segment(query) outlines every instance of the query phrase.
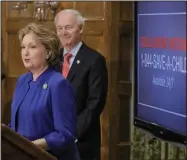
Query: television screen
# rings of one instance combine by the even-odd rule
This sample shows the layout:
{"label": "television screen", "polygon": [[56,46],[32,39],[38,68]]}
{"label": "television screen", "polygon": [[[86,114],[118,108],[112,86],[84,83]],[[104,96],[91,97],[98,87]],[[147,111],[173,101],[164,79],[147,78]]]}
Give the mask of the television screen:
{"label": "television screen", "polygon": [[186,117],[186,33],[186,18],[186,2],[136,2],[135,7],[135,36],[136,34],[135,43],[135,118],[134,122],[135,126],[142,128],[150,132],[154,135],[158,137],[166,140],[184,144],[186,144],[186,133],[187,128]]}

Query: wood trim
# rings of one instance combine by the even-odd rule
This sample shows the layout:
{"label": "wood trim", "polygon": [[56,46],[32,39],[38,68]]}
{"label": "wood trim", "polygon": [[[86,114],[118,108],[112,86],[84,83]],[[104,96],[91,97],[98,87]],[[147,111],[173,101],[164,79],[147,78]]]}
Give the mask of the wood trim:
{"label": "wood trim", "polygon": [[[7,24],[6,30],[5,32],[14,34],[18,32],[21,28],[25,27],[28,23],[34,22],[43,24],[49,27],[50,29],[55,30],[56,30],[55,26],[53,22],[48,22],[50,21],[43,22],[33,21],[33,19],[19,19],[20,24],[19,22],[18,24],[18,19],[13,19],[11,20],[7,20],[6,24]],[[103,36],[104,32],[105,31],[91,31],[87,29],[85,29],[85,33],[84,31],[83,36]],[[91,22],[93,21],[87,21],[87,23]],[[14,26],[16,27],[11,27]]]}
{"label": "wood trim", "polygon": [[127,145],[131,146],[131,143],[125,142],[121,142],[117,144],[118,147],[123,146],[129,146]]}

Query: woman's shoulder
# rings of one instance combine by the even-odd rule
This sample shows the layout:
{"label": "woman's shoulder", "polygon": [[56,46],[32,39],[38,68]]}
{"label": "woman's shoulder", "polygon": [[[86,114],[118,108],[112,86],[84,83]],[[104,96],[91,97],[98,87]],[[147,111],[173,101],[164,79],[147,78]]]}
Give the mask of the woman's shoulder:
{"label": "woman's shoulder", "polygon": [[49,87],[51,92],[56,94],[53,95],[59,94],[63,94],[64,92],[67,93],[71,93],[74,97],[73,89],[69,81],[62,76],[60,72],[53,72],[53,73],[50,78],[48,82]]}
{"label": "woman's shoulder", "polygon": [[49,80],[49,84],[53,86],[55,85],[55,86],[63,83],[64,84],[70,85],[69,84],[68,80],[67,80],[62,76],[60,72],[54,71],[50,79]]}
{"label": "woman's shoulder", "polygon": [[53,73],[50,79],[52,81],[61,82],[59,81],[64,81],[65,79],[61,74],[60,72],[54,71],[53,72]]}

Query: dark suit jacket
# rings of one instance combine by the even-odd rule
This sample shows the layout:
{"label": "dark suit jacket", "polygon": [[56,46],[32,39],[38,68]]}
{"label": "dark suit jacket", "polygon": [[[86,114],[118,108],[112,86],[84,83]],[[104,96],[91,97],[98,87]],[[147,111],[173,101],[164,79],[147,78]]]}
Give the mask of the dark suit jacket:
{"label": "dark suit jacket", "polygon": [[[71,86],[67,80],[62,77],[60,73],[56,72],[53,68],[49,68],[36,79],[35,85],[37,85],[36,89],[33,94],[34,96],[28,101],[27,99],[28,108],[19,112],[19,109],[27,93],[30,92],[29,85],[32,80],[32,73],[30,72],[20,77],[16,86],[12,104],[11,117],[11,122],[9,125],[13,130],[18,131],[18,125],[24,122],[25,128],[20,129],[19,133],[31,141],[42,138],[45,138],[49,148],[49,152],[61,160],[78,160],[78,151],[77,147],[75,143],[76,131],[76,122],[77,122],[75,97],[74,96]],[[25,115],[23,120],[18,124],[18,116],[22,116],[20,115]],[[44,84],[48,86],[44,88]]]}
{"label": "dark suit jacket", "polygon": [[[100,115],[102,112],[105,105],[107,95],[108,81],[108,76],[105,58],[101,54],[94,50],[90,48],[85,44],[83,43],[73,62],[67,78],[71,84],[75,94],[76,98],[77,109],[78,121],[78,144],[81,158],[85,156],[91,159],[94,157],[100,160]],[[63,48],[61,51],[61,59],[63,64]],[[79,61],[81,63],[76,63]]]}

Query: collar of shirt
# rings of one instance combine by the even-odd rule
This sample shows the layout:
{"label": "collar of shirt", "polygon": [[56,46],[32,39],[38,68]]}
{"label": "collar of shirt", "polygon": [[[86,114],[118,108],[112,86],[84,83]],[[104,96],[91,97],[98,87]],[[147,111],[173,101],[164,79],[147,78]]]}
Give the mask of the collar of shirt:
{"label": "collar of shirt", "polygon": [[[76,46],[75,45],[69,53],[73,54],[72,55],[72,57],[75,57],[77,54],[79,50],[82,45],[82,42],[79,42]],[[67,52],[65,48],[64,47],[63,56],[67,53]]]}

